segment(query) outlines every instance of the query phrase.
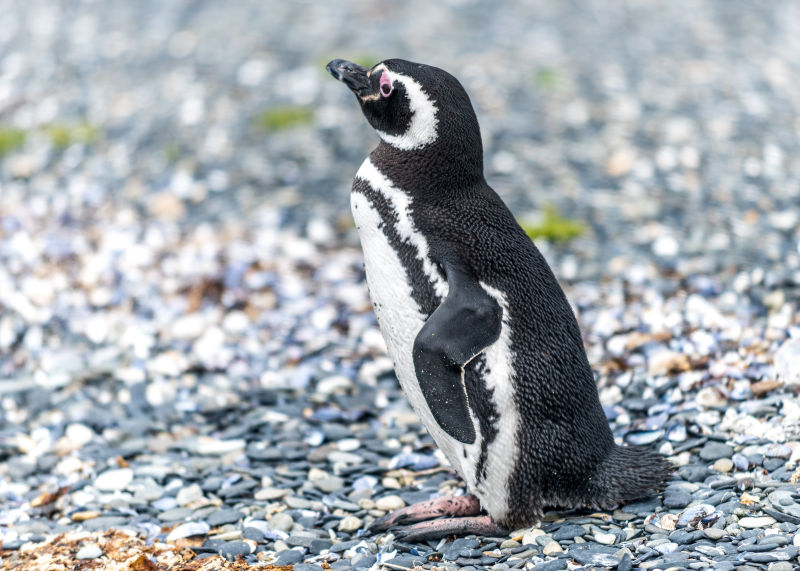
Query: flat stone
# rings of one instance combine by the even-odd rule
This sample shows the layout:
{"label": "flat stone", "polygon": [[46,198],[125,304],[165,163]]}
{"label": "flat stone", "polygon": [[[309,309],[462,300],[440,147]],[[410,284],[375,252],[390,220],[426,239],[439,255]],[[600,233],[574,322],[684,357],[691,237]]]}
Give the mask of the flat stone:
{"label": "flat stone", "polygon": [[752,529],[766,527],[776,523],[775,518],[768,516],[762,516],[758,517],[746,517],[742,518],[738,521],[738,525],[746,529]]}
{"label": "flat stone", "polygon": [[672,509],[685,507],[692,502],[692,497],[690,493],[682,491],[674,491],[665,494],[663,501],[665,507]]}
{"label": "flat stone", "polygon": [[557,541],[570,540],[576,537],[581,537],[587,533],[584,527],[580,525],[567,524],[562,526],[552,533],[552,538]]}
{"label": "flat stone", "polygon": [[288,514],[284,512],[279,512],[272,515],[268,521],[268,528],[287,532],[291,531],[294,526],[293,518]]}
{"label": "flat stone", "polygon": [[167,543],[173,543],[182,538],[194,536],[204,536],[208,534],[210,530],[209,524],[205,522],[188,522],[177,527],[170,532],[166,539]]}
{"label": "flat stone", "polygon": [[221,546],[219,550],[219,554],[226,559],[230,561],[234,560],[239,556],[249,555],[252,551],[251,545],[242,541],[228,541]]}
{"label": "flat stone", "polygon": [[109,492],[120,491],[126,489],[133,479],[134,475],[133,470],[129,468],[116,469],[108,470],[98,475],[94,483],[95,488],[104,492]]}
{"label": "flat stone", "polygon": [[558,554],[563,552],[563,549],[557,541],[551,541],[545,545],[542,550],[542,553],[547,556],[554,556]]}
{"label": "flat stone", "polygon": [[240,511],[228,508],[222,508],[214,511],[207,516],[206,520],[211,527],[218,527],[223,525],[235,523],[241,520],[245,516]]}
{"label": "flat stone", "polygon": [[720,458],[714,462],[713,467],[714,470],[721,473],[726,473],[730,472],[733,468],[733,463],[731,459],[727,458]]}
{"label": "flat stone", "polygon": [[726,535],[724,530],[717,528],[711,527],[703,530],[704,535],[710,539],[715,540],[715,541],[720,539]]}
{"label": "flat stone", "polygon": [[293,565],[301,562],[304,556],[302,550],[289,549],[280,552],[277,556],[275,563],[276,566],[284,566]]}
{"label": "flat stone", "polygon": [[76,559],[81,560],[97,559],[103,555],[103,551],[97,544],[88,544],[81,547],[76,554]]}
{"label": "flat stone", "polygon": [[403,499],[396,495],[389,495],[377,499],[375,502],[377,509],[388,511],[392,511],[397,510],[402,508],[406,505]]}
{"label": "flat stone", "polygon": [[346,516],[339,521],[338,528],[339,531],[350,532],[355,531],[361,528],[364,522],[359,518],[354,516]]}
{"label": "flat stone", "polygon": [[700,458],[705,461],[714,461],[723,458],[730,458],[733,453],[733,448],[726,444],[713,441],[708,441],[699,452]]}

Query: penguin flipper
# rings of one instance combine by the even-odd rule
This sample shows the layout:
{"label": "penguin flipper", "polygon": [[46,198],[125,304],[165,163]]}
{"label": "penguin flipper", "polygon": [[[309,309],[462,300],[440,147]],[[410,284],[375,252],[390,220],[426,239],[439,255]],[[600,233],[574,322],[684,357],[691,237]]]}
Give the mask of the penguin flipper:
{"label": "penguin flipper", "polygon": [[476,435],[470,412],[464,377],[464,368],[471,360],[499,338],[502,324],[502,309],[495,299],[488,294],[474,278],[455,266],[444,264],[450,291],[446,299],[430,316],[415,339],[413,347],[413,361],[418,382],[423,395],[435,420],[446,433],[461,442],[470,444],[475,441]]}

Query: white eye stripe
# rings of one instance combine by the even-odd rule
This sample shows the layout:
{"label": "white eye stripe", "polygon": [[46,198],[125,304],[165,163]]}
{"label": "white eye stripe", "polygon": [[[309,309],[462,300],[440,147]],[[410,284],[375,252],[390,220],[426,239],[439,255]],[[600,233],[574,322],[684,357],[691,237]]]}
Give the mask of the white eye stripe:
{"label": "white eye stripe", "polygon": [[438,121],[437,116],[438,110],[435,104],[428,96],[417,81],[410,77],[390,71],[382,65],[372,71],[383,70],[393,86],[396,81],[403,85],[412,115],[408,129],[402,135],[393,135],[377,130],[378,135],[387,143],[400,150],[412,150],[421,148],[435,141],[438,135],[437,131]]}

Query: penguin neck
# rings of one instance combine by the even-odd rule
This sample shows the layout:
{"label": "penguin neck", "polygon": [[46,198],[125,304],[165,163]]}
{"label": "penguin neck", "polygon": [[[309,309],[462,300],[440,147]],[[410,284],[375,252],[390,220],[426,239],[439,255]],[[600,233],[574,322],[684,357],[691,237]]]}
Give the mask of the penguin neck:
{"label": "penguin neck", "polygon": [[464,145],[442,144],[438,142],[418,150],[399,150],[382,140],[370,155],[370,159],[379,171],[389,178],[396,187],[421,198],[429,194],[433,197],[439,197],[445,194],[459,195],[485,183],[483,172],[483,155],[480,140],[476,144]]}

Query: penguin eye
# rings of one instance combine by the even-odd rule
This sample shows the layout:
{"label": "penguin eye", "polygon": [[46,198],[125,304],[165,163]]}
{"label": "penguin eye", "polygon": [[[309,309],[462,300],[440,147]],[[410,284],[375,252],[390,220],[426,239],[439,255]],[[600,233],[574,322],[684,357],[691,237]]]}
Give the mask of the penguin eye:
{"label": "penguin eye", "polygon": [[381,93],[384,97],[388,97],[392,93],[393,89],[393,85],[386,72],[384,71],[380,78],[380,86],[379,88]]}

